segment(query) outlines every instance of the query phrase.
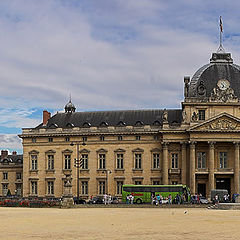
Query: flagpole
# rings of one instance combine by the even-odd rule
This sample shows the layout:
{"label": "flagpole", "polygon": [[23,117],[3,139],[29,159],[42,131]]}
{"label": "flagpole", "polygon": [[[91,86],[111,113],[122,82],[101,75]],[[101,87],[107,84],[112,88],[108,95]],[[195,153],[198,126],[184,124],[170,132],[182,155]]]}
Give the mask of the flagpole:
{"label": "flagpole", "polygon": [[219,42],[220,43],[219,47],[217,51],[219,53],[224,53],[225,51],[222,44],[223,38],[223,29],[222,18],[220,15],[219,29],[220,33],[219,31],[220,35]]}

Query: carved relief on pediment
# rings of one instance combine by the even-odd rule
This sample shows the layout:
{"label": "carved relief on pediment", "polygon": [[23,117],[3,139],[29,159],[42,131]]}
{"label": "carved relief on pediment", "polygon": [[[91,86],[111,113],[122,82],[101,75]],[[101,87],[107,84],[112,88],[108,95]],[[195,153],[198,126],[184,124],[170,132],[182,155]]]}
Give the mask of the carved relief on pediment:
{"label": "carved relief on pediment", "polygon": [[220,119],[218,119],[209,123],[205,124],[202,126],[197,129],[199,130],[239,130],[240,128],[240,124],[236,121],[230,119],[224,118]]}

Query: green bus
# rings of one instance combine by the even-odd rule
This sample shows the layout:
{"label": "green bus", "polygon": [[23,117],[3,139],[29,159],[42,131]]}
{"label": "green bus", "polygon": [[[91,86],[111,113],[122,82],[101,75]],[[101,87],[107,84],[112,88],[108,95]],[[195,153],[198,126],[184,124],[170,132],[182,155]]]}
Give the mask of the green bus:
{"label": "green bus", "polygon": [[122,188],[122,202],[126,204],[126,201],[127,195],[131,195],[130,194],[134,196],[134,203],[139,203],[137,204],[144,203],[151,203],[152,199],[152,196],[161,195],[164,199],[169,197],[170,194],[173,200],[176,198],[177,194],[181,196],[184,195],[186,202],[190,202],[191,197],[190,193],[190,189],[185,185],[179,185],[181,184],[178,185],[123,185]]}

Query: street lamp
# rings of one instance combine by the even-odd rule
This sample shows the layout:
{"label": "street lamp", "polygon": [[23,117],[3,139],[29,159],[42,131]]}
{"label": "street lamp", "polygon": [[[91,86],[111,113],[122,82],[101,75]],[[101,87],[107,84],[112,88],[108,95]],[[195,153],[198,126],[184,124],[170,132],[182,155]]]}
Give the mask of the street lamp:
{"label": "street lamp", "polygon": [[85,142],[77,141],[72,141],[70,145],[71,146],[72,146],[76,145],[77,147],[77,158],[75,159],[75,163],[74,167],[75,166],[77,170],[77,204],[78,204],[80,199],[79,198],[79,168],[81,167],[83,163],[82,164],[82,159],[79,159],[79,147],[80,145],[85,146],[86,144]]}
{"label": "street lamp", "polygon": [[102,170],[102,173],[106,172],[106,191],[107,189],[106,193],[108,194],[108,174],[111,174],[113,172],[109,169],[106,169]]}

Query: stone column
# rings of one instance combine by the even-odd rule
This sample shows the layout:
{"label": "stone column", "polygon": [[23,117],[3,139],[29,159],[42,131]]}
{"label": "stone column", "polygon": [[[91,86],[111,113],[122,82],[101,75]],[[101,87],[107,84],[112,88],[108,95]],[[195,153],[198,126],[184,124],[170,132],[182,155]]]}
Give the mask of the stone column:
{"label": "stone column", "polygon": [[208,196],[210,199],[211,195],[211,190],[215,188],[214,185],[214,163],[215,155],[214,157],[215,153],[214,155],[215,147],[215,142],[209,142],[209,165],[208,163],[209,167],[209,196]]}
{"label": "stone column", "polygon": [[162,184],[167,185],[168,183],[168,142],[164,142],[163,145],[163,167],[162,171],[163,169],[162,174]]}
{"label": "stone column", "polygon": [[195,160],[196,162],[195,155],[195,143],[197,142],[190,142],[190,186],[191,194],[195,194],[196,191],[195,186],[195,181],[196,183],[195,176]]}
{"label": "stone column", "polygon": [[187,143],[183,142],[181,144],[182,163],[181,168],[181,180],[182,184],[186,184],[186,170],[187,166],[186,165],[186,144]]}
{"label": "stone column", "polygon": [[239,194],[239,144],[238,142],[234,142],[235,146],[235,153],[234,168],[234,193]]}

